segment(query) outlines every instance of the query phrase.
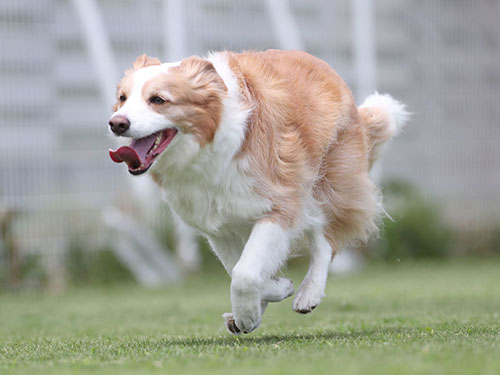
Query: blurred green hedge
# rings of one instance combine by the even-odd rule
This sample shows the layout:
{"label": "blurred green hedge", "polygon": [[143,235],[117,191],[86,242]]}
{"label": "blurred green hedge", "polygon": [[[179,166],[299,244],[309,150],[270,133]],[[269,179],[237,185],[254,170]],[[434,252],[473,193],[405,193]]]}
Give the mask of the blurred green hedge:
{"label": "blurred green hedge", "polygon": [[425,199],[412,185],[399,181],[390,181],[382,186],[384,205],[390,217],[385,216],[382,223],[380,237],[369,246],[368,256],[376,259],[395,260],[406,258],[443,258],[453,255],[454,251],[455,235],[454,230],[446,224],[436,206],[431,202]]}
{"label": "blurred green hedge", "polygon": [[[382,185],[384,205],[390,217],[386,216],[382,220],[380,236],[361,249],[367,259],[379,261],[396,261],[404,259],[419,259],[423,258],[442,259],[461,256],[500,256],[500,226],[495,230],[467,230],[454,228],[444,220],[437,205],[425,197],[411,184],[392,180]],[[86,240],[87,236],[75,236],[70,242],[62,263],[61,272],[64,283],[69,285],[102,284],[134,281],[131,273],[117,259],[109,248],[97,248]],[[0,289],[14,290],[25,289],[46,289],[52,276],[45,268],[41,254],[20,257],[18,276],[19,282],[9,283],[10,278],[5,245],[0,247]],[[224,272],[222,267],[204,239],[199,238],[202,263],[200,269]],[[175,238],[171,220],[163,220],[161,225],[156,228],[158,239],[169,249],[175,248]],[[305,265],[307,261],[306,256],[291,260],[290,267]]]}

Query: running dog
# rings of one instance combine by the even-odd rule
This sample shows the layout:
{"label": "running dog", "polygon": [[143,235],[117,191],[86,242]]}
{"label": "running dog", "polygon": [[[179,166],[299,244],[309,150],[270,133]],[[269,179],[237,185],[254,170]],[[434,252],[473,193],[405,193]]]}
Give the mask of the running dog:
{"label": "running dog", "polygon": [[366,241],[377,229],[377,218],[382,210],[379,192],[369,175],[369,170],[380,154],[384,144],[394,136],[407,120],[405,106],[388,95],[372,94],[360,107],[356,107],[351,92],[345,83],[327,63],[304,52],[270,50],[262,52],[216,52],[202,58],[194,56],[175,63],[162,63],[154,57],[140,56],[118,85],[117,100],[109,125],[111,132],[117,136],[130,138],[131,144],[109,152],[113,161],[126,163],[131,174],[139,175],[147,172],[162,190],[165,199],[178,219],[199,231],[206,237],[231,278],[231,296],[232,312],[223,315],[227,329],[234,334],[251,332],[257,328],[268,303],[281,301],[294,293],[292,281],[275,276],[295,247],[305,244],[310,251],[311,257],[308,271],[293,300],[293,309],[300,313],[309,313],[319,305],[323,296],[330,262],[335,254],[347,244]]}

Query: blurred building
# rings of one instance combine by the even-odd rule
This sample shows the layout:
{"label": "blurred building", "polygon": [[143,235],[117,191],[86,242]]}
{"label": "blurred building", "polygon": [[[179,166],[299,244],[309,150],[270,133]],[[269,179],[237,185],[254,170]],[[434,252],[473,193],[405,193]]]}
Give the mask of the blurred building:
{"label": "blurred building", "polygon": [[[98,232],[99,209],[111,203],[118,192],[128,191],[129,176],[124,167],[115,165],[108,159],[107,148],[112,144],[107,134],[107,120],[111,112],[101,94],[95,67],[90,57],[73,0],[1,0],[0,8],[0,204],[21,210],[16,232],[25,251],[58,251],[64,248],[71,236]],[[391,94],[403,101],[414,114],[412,122],[391,147],[384,159],[382,174],[384,178],[400,178],[414,183],[443,210],[450,222],[462,227],[480,227],[498,225],[500,221],[500,127],[498,123],[500,116],[500,0],[375,0],[376,75],[377,89]],[[188,54],[204,54],[210,50],[228,49],[235,50],[277,48],[276,34],[264,1],[186,0],[184,4],[185,48]],[[98,0],[97,4],[112,46],[117,65],[117,75],[143,53],[164,58],[169,47],[164,20],[164,0]],[[353,64],[352,9],[351,0],[293,0],[291,6],[305,50],[329,62],[355,90]]]}

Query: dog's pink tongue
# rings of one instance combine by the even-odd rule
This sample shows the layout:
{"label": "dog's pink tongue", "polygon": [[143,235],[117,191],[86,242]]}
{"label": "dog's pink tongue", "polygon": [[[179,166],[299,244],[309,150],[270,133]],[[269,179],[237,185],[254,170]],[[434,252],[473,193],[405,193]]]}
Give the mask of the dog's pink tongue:
{"label": "dog's pink tongue", "polygon": [[127,146],[123,146],[116,150],[109,150],[109,154],[112,160],[117,163],[125,162],[130,169],[138,169],[141,164],[141,160],[139,156],[135,150],[131,147]]}
{"label": "dog's pink tongue", "polygon": [[117,151],[109,150],[109,153],[112,160],[118,163],[124,162],[128,165],[129,169],[136,169],[145,163],[147,153],[153,145],[156,137],[154,135],[150,135],[150,136],[139,139],[134,139],[130,145],[131,146],[122,146]]}

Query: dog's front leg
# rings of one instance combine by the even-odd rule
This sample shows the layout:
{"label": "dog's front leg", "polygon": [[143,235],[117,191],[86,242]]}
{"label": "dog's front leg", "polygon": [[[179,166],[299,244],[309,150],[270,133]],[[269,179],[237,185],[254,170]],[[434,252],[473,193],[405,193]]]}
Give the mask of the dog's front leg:
{"label": "dog's front leg", "polygon": [[289,253],[291,238],[291,232],[276,223],[269,220],[262,220],[255,225],[243,250],[241,257],[232,270],[231,297],[233,316],[235,328],[233,333],[240,331],[246,333],[250,332],[257,328],[260,323],[264,306],[262,301],[264,286],[287,259]]}

